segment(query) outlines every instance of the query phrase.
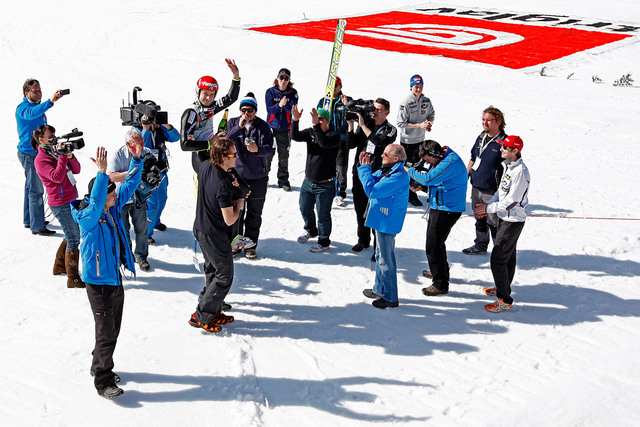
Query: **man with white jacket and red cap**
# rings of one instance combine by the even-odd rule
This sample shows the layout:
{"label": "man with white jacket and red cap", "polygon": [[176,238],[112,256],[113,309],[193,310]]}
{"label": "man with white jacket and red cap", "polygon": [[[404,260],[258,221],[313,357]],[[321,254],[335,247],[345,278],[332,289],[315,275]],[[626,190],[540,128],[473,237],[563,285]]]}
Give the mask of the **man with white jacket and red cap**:
{"label": "man with white jacket and red cap", "polygon": [[474,210],[478,217],[491,213],[497,214],[499,221],[498,229],[494,243],[494,248],[491,255],[491,268],[495,284],[495,288],[483,288],[484,293],[490,296],[497,296],[498,300],[494,303],[485,305],[486,310],[492,312],[501,312],[512,308],[511,285],[514,277],[516,265],[516,245],[525,223],[526,217],[525,207],[528,203],[528,196],[530,177],[528,169],[521,159],[521,151],[523,147],[523,140],[518,136],[513,135],[497,142],[501,145],[501,157],[506,160],[503,164],[504,170],[498,190],[488,202],[477,204]]}

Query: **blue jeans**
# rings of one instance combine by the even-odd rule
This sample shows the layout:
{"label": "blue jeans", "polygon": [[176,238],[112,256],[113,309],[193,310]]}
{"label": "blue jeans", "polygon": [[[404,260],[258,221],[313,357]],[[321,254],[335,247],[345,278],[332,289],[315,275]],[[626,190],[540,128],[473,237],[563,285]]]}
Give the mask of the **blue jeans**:
{"label": "blue jeans", "polygon": [[72,216],[70,203],[59,206],[52,206],[50,207],[56,218],[59,221],[65,235],[65,239],[67,240],[67,249],[78,249],[80,242],[80,232],[78,224],[74,220]]}
{"label": "blue jeans", "polygon": [[[143,204],[141,208],[135,208],[133,203],[129,203],[124,206],[121,213],[127,237],[130,239],[130,233],[131,223],[133,224],[136,243],[134,253],[136,261],[142,259],[147,259],[148,253],[148,240],[147,233],[148,229],[146,211],[146,204]],[[129,240],[129,244],[131,247],[131,243]]]}
{"label": "blue jeans", "polygon": [[[332,204],[335,193],[335,187],[334,180],[318,184],[311,183],[306,177],[301,186],[299,202],[300,209],[304,222],[304,229],[308,231],[311,236],[318,236],[318,243],[322,246],[329,246],[331,242],[330,237],[332,228],[331,209]],[[316,215],[314,212],[314,205],[317,212],[317,227],[316,224]]]}
{"label": "blue jeans", "polygon": [[167,199],[168,177],[165,178],[156,189],[152,191],[151,195],[147,201],[147,218],[149,222],[148,225],[148,236],[150,239],[153,235],[155,226],[161,224],[161,215],[165,207]]}
{"label": "blue jeans", "polygon": [[376,272],[375,283],[373,288],[373,292],[381,296],[385,300],[389,302],[394,302],[398,301],[397,283],[396,260],[394,251],[395,247],[395,234],[388,234],[375,230],[377,242],[376,251]]}
{"label": "blue jeans", "polygon": [[29,154],[18,151],[18,157],[24,169],[25,173],[24,202],[23,209],[23,225],[29,225],[32,231],[40,231],[45,228],[44,209],[44,203],[43,199],[44,189],[41,181],[36,171],[34,163],[37,153],[31,153]]}

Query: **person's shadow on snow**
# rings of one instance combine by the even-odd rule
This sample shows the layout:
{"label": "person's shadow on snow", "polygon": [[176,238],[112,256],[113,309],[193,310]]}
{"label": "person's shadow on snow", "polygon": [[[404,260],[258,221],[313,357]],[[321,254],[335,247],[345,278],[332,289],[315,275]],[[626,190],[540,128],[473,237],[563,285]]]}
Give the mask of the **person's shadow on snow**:
{"label": "person's shadow on snow", "polygon": [[374,404],[379,397],[374,394],[362,391],[352,391],[356,387],[366,389],[369,384],[381,384],[387,386],[433,387],[433,386],[390,379],[383,379],[372,377],[357,377],[333,378],[322,380],[308,380],[284,378],[268,378],[249,375],[234,377],[166,375],[142,372],[119,372],[123,385],[132,382],[142,384],[154,383],[182,385],[189,386],[181,390],[152,392],[148,391],[126,390],[124,394],[113,401],[120,406],[131,408],[141,407],[143,402],[239,401],[250,402],[268,408],[274,408],[280,406],[291,406],[310,407],[344,417],[356,420],[393,422],[424,421],[427,417],[400,416],[392,414],[386,415],[375,415],[364,412],[357,412],[346,407],[345,403],[349,402]]}

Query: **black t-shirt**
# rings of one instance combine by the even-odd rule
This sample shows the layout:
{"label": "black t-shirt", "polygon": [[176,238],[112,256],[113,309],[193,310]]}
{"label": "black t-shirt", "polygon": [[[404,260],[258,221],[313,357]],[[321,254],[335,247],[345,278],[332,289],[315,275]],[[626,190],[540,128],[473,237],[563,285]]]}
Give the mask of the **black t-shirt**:
{"label": "black t-shirt", "polygon": [[196,216],[194,224],[195,229],[204,234],[211,234],[226,233],[227,225],[223,217],[222,208],[233,207],[232,196],[233,192],[232,179],[231,175],[220,168],[212,166],[210,162],[206,161],[200,165],[198,176],[198,194],[196,210]]}

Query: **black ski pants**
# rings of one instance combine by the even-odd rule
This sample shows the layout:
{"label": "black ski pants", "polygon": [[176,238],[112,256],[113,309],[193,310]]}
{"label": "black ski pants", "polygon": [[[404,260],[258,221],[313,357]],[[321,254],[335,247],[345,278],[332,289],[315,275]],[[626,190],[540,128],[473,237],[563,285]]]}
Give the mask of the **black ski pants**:
{"label": "black ski pants", "polygon": [[370,246],[371,238],[371,229],[365,225],[365,215],[369,199],[364,191],[357,172],[353,174],[353,182],[352,191],[355,213],[356,211],[357,223],[357,234],[359,243],[366,247]]}
{"label": "black ski pants", "polygon": [[491,269],[496,287],[497,291],[497,297],[509,304],[513,304],[513,298],[511,298],[511,284],[514,277],[516,266],[516,245],[525,223],[523,222],[510,222],[499,220],[498,231],[494,243],[494,247],[491,256]]}
{"label": "black ski pants", "polygon": [[277,175],[278,185],[281,187],[285,185],[290,185],[289,180],[289,174],[288,167],[290,144],[291,142],[289,130],[272,130],[273,136],[275,141],[276,147],[268,158],[268,171],[270,171],[273,158],[277,150],[278,160],[278,166]]}
{"label": "black ski pants", "polygon": [[433,278],[432,281],[434,286],[441,290],[448,291],[450,275],[445,243],[453,226],[461,216],[461,212],[450,212],[431,209],[429,215],[426,236],[426,254],[430,270]]}
{"label": "black ski pants", "polygon": [[232,250],[225,230],[214,235],[206,234],[200,232],[194,228],[193,232],[202,250],[204,258],[205,286],[200,295],[200,299],[196,311],[196,317],[199,322],[203,324],[210,323],[213,318],[219,316],[221,312],[223,302],[229,291],[233,280],[234,272]]}
{"label": "black ski pants", "polygon": [[240,235],[250,238],[253,242],[258,243],[259,234],[262,221],[262,213],[264,205],[266,199],[268,176],[256,179],[244,179],[251,188],[251,192],[246,200],[244,208],[241,212],[237,221],[232,227],[232,231],[233,237]]}
{"label": "black ski pants", "polygon": [[99,393],[107,387],[115,385],[113,369],[114,365],[113,356],[121,326],[124,298],[124,290],[122,285],[115,286],[107,285],[95,285],[87,283],[86,288],[95,323],[95,343],[91,371],[95,373],[94,384]]}

